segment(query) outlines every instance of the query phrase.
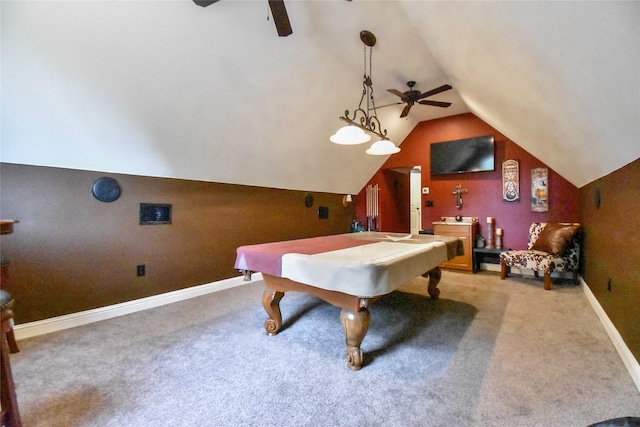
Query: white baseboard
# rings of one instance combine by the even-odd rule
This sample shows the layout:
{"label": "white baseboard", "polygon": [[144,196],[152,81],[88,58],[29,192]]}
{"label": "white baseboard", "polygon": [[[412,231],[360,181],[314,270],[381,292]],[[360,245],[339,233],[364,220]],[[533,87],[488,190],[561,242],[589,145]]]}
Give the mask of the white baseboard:
{"label": "white baseboard", "polygon": [[500,264],[486,263],[480,263],[480,270],[491,271],[495,271],[500,272],[501,268]]}
{"label": "white baseboard", "polygon": [[640,364],[631,352],[624,341],[621,336],[596,298],[593,294],[591,290],[580,276],[580,280],[582,289],[605,329],[633,380],[640,393]]}
{"label": "white baseboard", "polygon": [[241,276],[179,290],[113,305],[27,323],[14,326],[16,340],[24,339],[91,323],[116,317],[147,309],[156,307],[196,297],[234,287],[263,279],[260,273],[254,273],[251,282],[245,282]]}
{"label": "white baseboard", "polygon": [[[521,268],[517,267],[511,267],[510,273],[515,274],[519,274],[523,276],[533,277],[535,274],[534,270]],[[569,271],[563,271],[559,272],[555,271],[551,273],[551,278],[573,279],[573,273]],[[500,271],[502,267],[498,264],[495,264],[493,268],[494,271]],[[542,278],[544,274],[541,270],[539,273],[539,277]],[[480,266],[485,265],[484,263]]]}
{"label": "white baseboard", "polygon": [[[480,263],[480,270],[497,272],[501,272],[501,265],[493,263]],[[519,274],[523,276],[534,276],[534,271],[529,269],[521,269],[517,267],[511,267],[511,273],[515,274]],[[571,272],[553,272],[551,275],[552,278],[557,278],[572,279],[573,276]],[[540,273],[540,277],[542,277],[543,273]]]}

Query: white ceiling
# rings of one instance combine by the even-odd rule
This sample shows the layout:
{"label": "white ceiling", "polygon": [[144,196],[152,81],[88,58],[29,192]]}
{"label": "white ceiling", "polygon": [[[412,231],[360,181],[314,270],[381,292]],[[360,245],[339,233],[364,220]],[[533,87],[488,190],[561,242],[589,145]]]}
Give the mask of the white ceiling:
{"label": "white ceiling", "polygon": [[416,89],[424,91],[449,82],[455,89],[430,98],[454,103],[447,109],[416,105],[407,118],[399,119],[401,105],[378,110],[379,116],[391,139],[399,144],[419,121],[472,112],[579,187],[609,173],[640,157],[640,2],[489,2],[285,0],[294,34],[279,39],[266,0],[222,0],[204,9],[187,0],[155,1],[1,1],[2,28],[2,123],[1,160],[5,162],[338,193],[357,193],[386,159],[363,154],[366,146],[337,146],[327,140],[343,123],[337,117],[357,106],[362,91],[363,46],[358,33],[365,28],[375,34],[378,42],[373,49],[373,81],[377,106],[397,101],[386,89],[405,90],[408,79],[417,81]]}

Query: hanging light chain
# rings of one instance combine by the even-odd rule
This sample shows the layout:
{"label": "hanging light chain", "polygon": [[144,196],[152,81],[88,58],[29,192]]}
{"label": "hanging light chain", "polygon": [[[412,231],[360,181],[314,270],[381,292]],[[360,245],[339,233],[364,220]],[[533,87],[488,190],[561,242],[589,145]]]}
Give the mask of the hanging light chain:
{"label": "hanging light chain", "polygon": [[[377,112],[373,95],[373,85],[371,76],[372,72],[372,48],[375,43],[375,37],[373,43],[369,45],[363,38],[363,89],[362,94],[358,108],[352,112],[354,116],[350,117],[349,110],[345,110],[345,116],[339,118],[352,125],[359,127],[364,130],[374,133],[383,139],[387,139],[387,130],[382,128],[379,120],[377,117]],[[367,73],[367,47],[369,47],[369,68]],[[366,96],[366,112],[363,108],[362,104]],[[362,116],[358,118],[358,111]],[[373,114],[369,115],[372,110]],[[357,123],[357,118],[360,123]]]}
{"label": "hanging light chain", "polygon": [[[369,47],[369,72],[370,92],[370,96],[373,112],[374,110],[374,118],[377,114],[373,93],[372,72],[372,47]],[[368,107],[368,111],[370,111],[369,106]]]}

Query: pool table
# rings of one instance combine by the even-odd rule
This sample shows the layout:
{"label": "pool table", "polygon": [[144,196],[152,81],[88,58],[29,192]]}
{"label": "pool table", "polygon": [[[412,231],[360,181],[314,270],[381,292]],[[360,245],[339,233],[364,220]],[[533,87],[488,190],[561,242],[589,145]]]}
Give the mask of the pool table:
{"label": "pool table", "polygon": [[282,327],[282,317],[279,304],[286,292],[297,291],[311,294],[341,309],[340,317],[345,334],[348,367],[353,370],[360,370],[363,360],[363,353],[360,347],[370,323],[369,304],[419,276],[428,277],[428,293],[433,298],[438,298],[440,292],[437,286],[441,277],[440,264],[462,254],[464,250],[460,239],[455,237],[374,232],[362,232],[242,246],[237,249],[235,268],[244,273],[246,280],[250,280],[252,272],[261,272],[266,287],[262,297],[262,303],[268,316],[264,326],[269,335],[276,335]]}

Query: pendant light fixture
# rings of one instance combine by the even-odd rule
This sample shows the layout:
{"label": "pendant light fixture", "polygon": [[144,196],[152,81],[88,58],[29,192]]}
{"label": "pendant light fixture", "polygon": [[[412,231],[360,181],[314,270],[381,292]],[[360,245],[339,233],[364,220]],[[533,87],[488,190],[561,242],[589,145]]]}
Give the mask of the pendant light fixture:
{"label": "pendant light fixture", "polygon": [[[365,132],[372,133],[381,139],[374,143],[365,153],[375,155],[389,155],[401,151],[387,136],[387,130],[383,129],[377,115],[373,93],[373,85],[371,77],[371,58],[372,48],[376,43],[376,38],[374,34],[366,30],[360,31],[360,38],[364,45],[364,64],[363,87],[362,94],[358,108],[354,110],[352,115],[349,114],[349,110],[345,110],[345,114],[339,118],[348,124],[340,129],[330,137],[330,141],[337,144],[346,145],[351,145],[360,144],[368,142],[372,137]],[[369,49],[369,68],[367,72],[367,46]],[[365,104],[363,109],[363,101]]]}

